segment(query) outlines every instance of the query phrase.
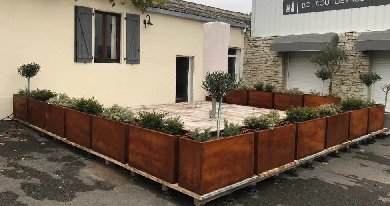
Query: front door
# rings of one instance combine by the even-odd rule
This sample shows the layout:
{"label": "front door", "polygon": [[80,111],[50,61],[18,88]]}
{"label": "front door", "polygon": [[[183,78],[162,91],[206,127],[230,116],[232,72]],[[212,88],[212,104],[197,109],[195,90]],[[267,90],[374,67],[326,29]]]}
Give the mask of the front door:
{"label": "front door", "polygon": [[188,79],[190,63],[190,59],[187,57],[177,57],[176,60],[176,103],[184,102],[188,102],[188,96],[189,84]]}

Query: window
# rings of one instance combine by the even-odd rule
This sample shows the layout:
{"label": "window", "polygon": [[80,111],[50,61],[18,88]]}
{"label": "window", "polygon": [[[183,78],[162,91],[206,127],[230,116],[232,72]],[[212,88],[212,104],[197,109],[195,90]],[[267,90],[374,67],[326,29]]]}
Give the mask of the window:
{"label": "window", "polygon": [[121,16],[122,15],[118,14],[96,11],[95,14],[95,63],[120,63],[120,40],[121,26],[120,21],[121,23]]}
{"label": "window", "polygon": [[241,59],[240,58],[240,49],[233,48],[229,48],[228,53],[228,73],[236,75],[238,82],[241,77],[240,66]]}

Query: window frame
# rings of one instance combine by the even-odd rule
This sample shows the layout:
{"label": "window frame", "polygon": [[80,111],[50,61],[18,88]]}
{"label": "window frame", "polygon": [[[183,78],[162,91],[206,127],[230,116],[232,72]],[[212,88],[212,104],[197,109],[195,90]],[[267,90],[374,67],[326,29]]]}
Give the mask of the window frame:
{"label": "window frame", "polygon": [[[235,50],[235,54],[234,55],[232,54],[228,54],[228,61],[230,57],[231,58],[235,58],[235,62],[234,67],[235,65],[234,71],[236,76],[236,80],[239,81],[242,77],[242,56],[241,54],[242,50],[241,48],[233,47],[229,47],[228,50]],[[229,53],[229,51],[227,52]]]}
{"label": "window frame", "polygon": [[97,59],[96,51],[96,28],[93,34],[95,39],[94,44],[94,63],[121,63],[121,50],[122,20],[122,14],[118,13],[108,12],[96,10],[95,11],[94,26],[96,27],[96,14],[102,14],[103,16],[103,29],[101,36],[102,34],[103,48],[103,56],[106,56],[107,51],[106,50],[107,44],[107,40],[108,36],[106,31],[107,31],[108,22],[107,21],[107,16],[116,16],[116,25],[117,23],[116,32],[116,49],[117,57],[116,59],[98,58]]}

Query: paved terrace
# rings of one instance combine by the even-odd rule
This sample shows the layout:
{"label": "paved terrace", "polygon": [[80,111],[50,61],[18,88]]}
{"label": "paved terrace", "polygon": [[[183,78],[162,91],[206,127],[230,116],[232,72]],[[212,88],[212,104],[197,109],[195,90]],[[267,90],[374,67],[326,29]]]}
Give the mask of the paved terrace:
{"label": "paved terrace", "polygon": [[[211,128],[212,131],[216,131],[217,127],[216,119],[209,118],[209,110],[211,110],[211,102],[197,102],[193,103],[187,103],[167,104],[148,106],[134,107],[130,109],[137,114],[140,111],[153,111],[167,113],[167,117],[175,117],[180,116],[184,124],[185,129],[192,131],[196,129],[206,129]],[[257,116],[268,113],[272,110],[261,108],[257,108],[253,107],[236,105],[230,104],[222,104],[222,119],[226,119],[231,122],[242,125],[245,118],[251,116]],[[279,111],[281,117],[285,118],[285,112]],[[223,122],[221,125],[223,130]],[[217,106],[218,109],[218,103]]]}

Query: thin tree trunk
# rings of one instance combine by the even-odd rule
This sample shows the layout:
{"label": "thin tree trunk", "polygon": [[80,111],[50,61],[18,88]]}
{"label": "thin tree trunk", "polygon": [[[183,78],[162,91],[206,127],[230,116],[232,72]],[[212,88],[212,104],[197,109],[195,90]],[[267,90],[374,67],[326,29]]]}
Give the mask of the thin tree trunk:
{"label": "thin tree trunk", "polygon": [[215,118],[216,116],[216,98],[214,97],[212,97],[212,108],[209,113],[210,118]]}
{"label": "thin tree trunk", "polygon": [[28,78],[28,92],[30,92],[30,78]]}
{"label": "thin tree trunk", "polygon": [[322,80],[322,96],[324,96],[324,90],[325,82],[324,84],[325,80]]}
{"label": "thin tree trunk", "polygon": [[387,105],[387,102],[389,90],[386,91],[385,100],[385,109]]}
{"label": "thin tree trunk", "polygon": [[220,135],[220,128],[221,120],[222,104],[222,96],[219,100],[218,114],[217,125],[217,136],[219,139]]}
{"label": "thin tree trunk", "polygon": [[333,95],[332,86],[333,88],[333,81],[334,80],[330,79],[329,86],[329,94],[330,96]]}

